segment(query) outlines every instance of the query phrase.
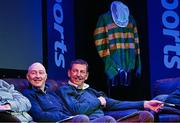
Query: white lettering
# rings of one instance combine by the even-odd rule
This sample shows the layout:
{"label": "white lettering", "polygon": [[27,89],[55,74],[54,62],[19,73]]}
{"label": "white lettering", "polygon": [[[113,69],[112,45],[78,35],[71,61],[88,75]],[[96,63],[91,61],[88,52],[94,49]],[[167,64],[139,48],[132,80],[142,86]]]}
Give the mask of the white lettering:
{"label": "white lettering", "polygon": [[175,10],[178,6],[179,4],[178,0],[174,0],[170,2],[167,1],[169,0],[161,0],[162,5],[166,10],[163,12],[162,17],[162,22],[164,27],[163,30],[163,35],[165,35],[171,37],[171,43],[173,40],[174,44],[172,45],[168,44],[164,46],[164,64],[166,67],[170,69],[176,66],[177,69],[180,69],[180,31],[179,31],[176,29],[179,25],[179,16]]}
{"label": "white lettering", "polygon": [[55,41],[54,45],[55,53],[54,59],[55,57],[55,63],[57,67],[60,67],[65,68],[65,62],[64,53],[67,52],[66,44],[64,42],[64,29],[62,25],[61,25],[63,22],[63,10],[61,5],[59,4],[63,1],[61,0],[56,0],[57,3],[53,6],[53,14],[55,22],[54,23],[54,28],[60,35],[60,39],[56,41]]}

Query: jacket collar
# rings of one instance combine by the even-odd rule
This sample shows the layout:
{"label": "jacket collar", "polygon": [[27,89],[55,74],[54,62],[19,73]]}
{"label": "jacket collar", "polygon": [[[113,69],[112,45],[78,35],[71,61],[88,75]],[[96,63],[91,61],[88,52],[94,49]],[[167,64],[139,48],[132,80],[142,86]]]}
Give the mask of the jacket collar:
{"label": "jacket collar", "polygon": [[45,88],[43,92],[42,90],[31,85],[30,86],[32,89],[33,90],[36,92],[42,93],[46,93],[49,87],[49,85],[47,84],[45,84]]}

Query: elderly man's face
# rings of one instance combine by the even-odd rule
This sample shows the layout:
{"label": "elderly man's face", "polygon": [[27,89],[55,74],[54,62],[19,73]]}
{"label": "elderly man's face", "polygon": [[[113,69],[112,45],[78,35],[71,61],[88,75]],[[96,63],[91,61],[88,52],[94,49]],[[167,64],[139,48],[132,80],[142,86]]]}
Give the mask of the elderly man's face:
{"label": "elderly man's face", "polygon": [[88,77],[87,66],[82,64],[73,64],[71,69],[69,70],[68,71],[68,76],[70,77],[70,81],[75,84],[81,86],[83,84],[85,80],[87,80]]}
{"label": "elderly man's face", "polygon": [[45,69],[43,65],[39,63],[35,63],[33,64],[29,67],[29,69],[27,74],[27,78],[31,84],[35,87],[40,88],[44,87],[46,79],[47,79],[47,74]]}

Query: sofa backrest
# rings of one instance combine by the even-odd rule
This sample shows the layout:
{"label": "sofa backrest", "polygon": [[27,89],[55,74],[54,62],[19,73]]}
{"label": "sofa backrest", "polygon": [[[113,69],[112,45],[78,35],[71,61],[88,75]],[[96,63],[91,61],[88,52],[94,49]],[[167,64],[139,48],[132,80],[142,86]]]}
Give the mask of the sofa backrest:
{"label": "sofa backrest", "polygon": [[[17,78],[3,78],[3,80],[4,80],[10,84],[13,84],[16,90],[19,90],[17,91],[21,92],[29,86],[29,83],[27,79]],[[59,86],[62,86],[62,83],[58,83],[57,81],[50,79],[49,78],[46,82],[49,86],[50,84],[50,90],[54,91],[57,90]]]}
{"label": "sofa backrest", "polygon": [[160,94],[169,94],[176,90],[176,88],[180,86],[180,77],[175,77],[177,78],[168,78],[164,79],[156,80],[154,86],[154,95],[152,96],[156,96]]}

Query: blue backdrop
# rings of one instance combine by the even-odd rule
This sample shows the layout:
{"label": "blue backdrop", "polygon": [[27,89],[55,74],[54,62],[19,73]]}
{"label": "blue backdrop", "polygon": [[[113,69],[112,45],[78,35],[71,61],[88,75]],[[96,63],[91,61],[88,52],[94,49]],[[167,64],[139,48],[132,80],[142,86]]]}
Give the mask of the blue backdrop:
{"label": "blue backdrop", "polygon": [[47,21],[48,41],[48,67],[48,76],[49,78],[58,79],[65,79],[67,76],[67,69],[71,60],[74,59],[75,55],[74,50],[74,25],[73,0],[47,0]]}
{"label": "blue backdrop", "polygon": [[180,12],[180,5],[179,0],[148,0],[148,24],[149,38],[150,68],[151,91],[152,93],[153,91],[153,86],[155,81],[159,79],[174,77],[180,76],[180,24],[179,20]]}

